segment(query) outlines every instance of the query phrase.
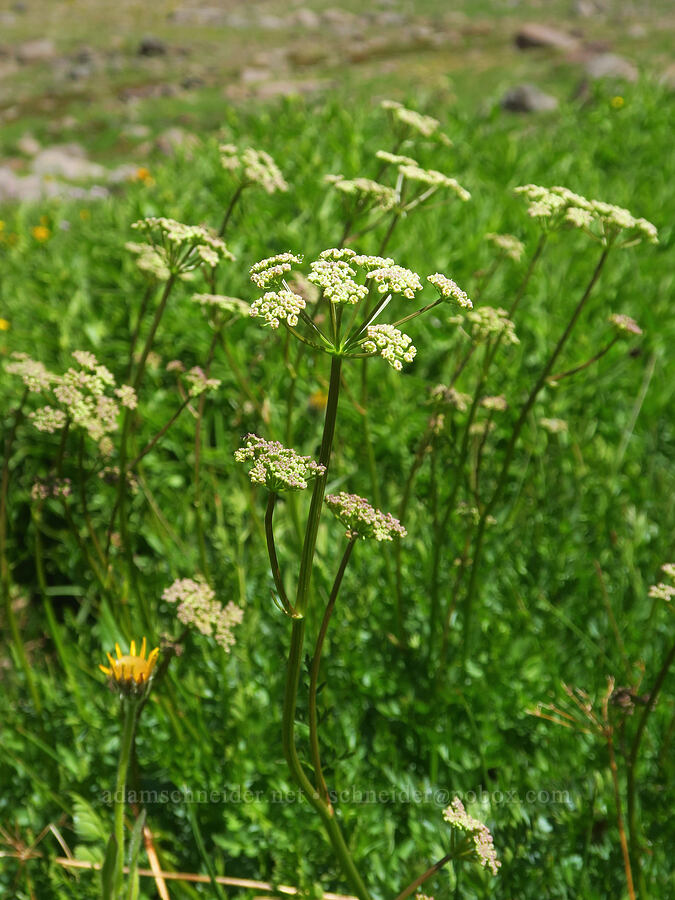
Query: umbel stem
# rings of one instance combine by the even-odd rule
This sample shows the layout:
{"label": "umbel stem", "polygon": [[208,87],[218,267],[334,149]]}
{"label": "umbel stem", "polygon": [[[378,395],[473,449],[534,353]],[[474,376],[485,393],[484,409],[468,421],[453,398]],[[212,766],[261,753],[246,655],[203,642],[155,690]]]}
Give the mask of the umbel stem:
{"label": "umbel stem", "polygon": [[[360,900],[370,900],[370,895],[354,863],[324,788],[324,796],[312,784],[304,769],[297,752],[295,737],[295,718],[305,630],[305,613],[308,605],[311,577],[317,537],[335,429],[340,388],[341,358],[332,357],[329,389],[319,461],[326,469],[315,480],[302,550],[295,606],[287,668],[282,724],[282,745],[285,758],[294,779],[318,814],[345,875]],[[346,552],[331,594],[334,603],[349,557]],[[318,754],[318,737],[314,735],[313,754]],[[316,774],[317,779],[321,780],[320,767]]]}

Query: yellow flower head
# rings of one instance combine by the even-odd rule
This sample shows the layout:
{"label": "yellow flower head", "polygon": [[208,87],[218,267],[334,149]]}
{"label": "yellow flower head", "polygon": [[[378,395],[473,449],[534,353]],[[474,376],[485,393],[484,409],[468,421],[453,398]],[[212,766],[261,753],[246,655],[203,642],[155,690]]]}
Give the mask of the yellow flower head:
{"label": "yellow flower head", "polygon": [[137,694],[141,692],[149,680],[154,670],[159,652],[158,648],[153,649],[146,658],[146,638],[143,637],[139,655],[136,654],[136,646],[135,641],[131,641],[129,654],[123,655],[119,646],[116,642],[115,648],[117,656],[116,660],[109,652],[107,657],[111,667],[100,665],[99,668],[109,677],[111,686],[116,687],[129,694]]}
{"label": "yellow flower head", "polygon": [[149,170],[145,167],[139,167],[136,171],[133,176],[133,180],[143,182],[150,185],[154,183],[154,179],[151,174]]}
{"label": "yellow flower head", "polygon": [[43,224],[35,226],[31,229],[32,236],[39,242],[44,242],[50,238],[51,234],[50,230]]}
{"label": "yellow flower head", "polygon": [[5,331],[9,330],[10,326],[10,322],[4,318],[0,318],[0,331]]}
{"label": "yellow flower head", "polygon": [[620,109],[624,106],[625,102],[623,97],[619,95],[615,95],[617,96],[612,97],[610,101],[611,106],[615,109]]}

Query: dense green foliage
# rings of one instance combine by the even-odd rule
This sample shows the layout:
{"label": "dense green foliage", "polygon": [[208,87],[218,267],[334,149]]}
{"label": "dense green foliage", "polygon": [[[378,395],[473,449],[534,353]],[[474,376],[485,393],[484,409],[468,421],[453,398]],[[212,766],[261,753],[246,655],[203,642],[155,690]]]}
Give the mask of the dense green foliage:
{"label": "dense green foliage", "polygon": [[[566,370],[592,357],[610,340],[609,313],[632,314],[645,332],[640,340],[619,343],[596,364],[542,392],[523,431],[502,503],[487,536],[469,633],[459,603],[441,656],[441,627],[430,621],[430,571],[434,544],[443,541],[438,570],[442,610],[450,605],[457,560],[471,534],[472,520],[453,514],[447,534],[435,532],[437,499],[446,497],[462,414],[448,411],[447,427],[419,468],[405,522],[409,536],[401,545],[404,629],[397,631],[394,591],[395,548],[357,544],[328,638],[320,703],[327,780],[344,799],[337,806],[351,849],[376,897],[392,897],[447,850],[448,827],[440,814],[455,794],[485,793],[485,801],[466,804],[490,825],[503,865],[497,879],[474,866],[440,871],[423,889],[436,897],[621,897],[626,890],[606,744],[600,736],[558,727],[528,713],[542,700],[572,711],[560,681],[587,691],[598,707],[610,674],[620,684],[649,693],[672,641],[671,613],[646,595],[673,554],[673,374],[666,350],[675,337],[671,312],[674,184],[671,101],[657,87],[639,84],[617,110],[603,90],[549,120],[507,119],[495,110],[470,115],[434,108],[454,146],[421,140],[401,151],[454,176],[473,193],[471,202],[418,210],[398,225],[386,252],[418,273],[447,272],[473,297],[494,257],[486,232],[512,232],[526,243],[525,259],[500,265],[479,302],[508,307],[537,242],[537,229],[511,190],[520,183],[555,184],[626,207],[658,225],[660,243],[615,252],[556,369]],[[146,805],[162,866],[203,872],[194,819],[218,873],[348,891],[307,803],[298,801],[280,749],[280,718],[289,623],[274,605],[263,532],[264,498],[232,459],[244,433],[256,432],[317,456],[323,416],[311,397],[328,386],[328,359],[302,354],[290,404],[289,381],[297,350],[284,336],[243,318],[229,327],[211,366],[221,388],[207,397],[203,424],[202,495],[208,578],[220,599],[237,601],[246,611],[231,655],[194,632],[142,712],[131,785],[149,791],[217,791],[220,801],[188,805],[176,798]],[[138,468],[140,487],[126,510],[133,541],[133,582],[107,596],[87,566],[88,535],[73,536],[57,500],[46,501],[38,528],[30,486],[52,468],[60,440],[20,422],[10,464],[8,548],[17,617],[35,685],[32,697],[12,641],[2,655],[0,821],[28,841],[53,821],[78,858],[101,860],[113,813],[102,794],[112,789],[119,743],[118,706],[98,670],[106,649],[140,635],[175,638],[182,628],[160,596],[168,583],[201,570],[194,506],[194,416],[186,410]],[[90,350],[124,382],[129,343],[146,285],[124,243],[136,239],[131,222],[155,214],[218,227],[234,185],[219,164],[216,137],[206,136],[200,147],[152,172],[154,183],[134,183],[112,199],[82,207],[64,204],[7,212],[0,247],[0,313],[12,326],[0,335],[3,356],[22,350],[58,372],[68,367],[73,349]],[[313,256],[339,242],[344,223],[340,199],[321,182],[324,173],[376,176],[375,149],[392,149],[383,114],[371,104],[329,101],[323,106],[292,102],[252,114],[224,112],[224,137],[272,152],[291,188],[287,195],[247,191],[226,236],[237,260],[219,268],[217,287],[223,294],[255,299],[247,270],[257,259],[288,249]],[[418,358],[399,375],[380,361],[370,361],[367,409],[362,407],[361,364],[346,365],[329,489],[356,491],[394,513],[432,409],[428,389],[447,380],[469,345],[443,308],[410,324]],[[519,408],[590,276],[599,253],[583,235],[566,231],[551,237],[515,320],[521,344],[502,348],[488,387],[510,403],[486,441],[482,479],[493,486]],[[208,285],[200,276],[176,288],[156,340],[135,423],[133,446],[140,451],[181,404],[169,360],[204,366],[212,334],[201,310],[188,298]],[[637,781],[644,876],[654,898],[667,893],[673,707],[666,687],[646,729]],[[3,860],[0,887],[18,897],[96,897],[98,884],[90,872],[75,878],[47,858],[62,851],[48,834],[41,861]],[[322,605],[342,551],[343,531],[328,520],[320,530],[314,603]],[[298,530],[307,506],[305,496],[278,505],[276,518],[281,566],[297,566]],[[86,488],[93,523],[105,535],[117,488],[95,478]],[[641,709],[615,721],[620,776]],[[5,439],[21,394],[19,379],[2,373]],[[479,366],[477,353],[458,380],[459,390],[471,391]],[[543,417],[565,419],[568,431],[551,435],[537,423]],[[174,884],[171,896],[206,896],[210,888]],[[363,252],[377,253],[382,227],[357,242]],[[51,237],[42,243],[30,232],[42,215]],[[304,738],[305,692],[300,691],[298,733]],[[121,576],[129,571],[121,549],[111,557]],[[86,468],[96,466],[94,443],[86,445]],[[143,621],[136,595],[143,595],[152,620]],[[64,461],[64,475],[76,472],[73,453]],[[463,482],[457,499],[473,502]],[[36,570],[36,540],[45,578]],[[618,622],[618,643],[606,603]]]}

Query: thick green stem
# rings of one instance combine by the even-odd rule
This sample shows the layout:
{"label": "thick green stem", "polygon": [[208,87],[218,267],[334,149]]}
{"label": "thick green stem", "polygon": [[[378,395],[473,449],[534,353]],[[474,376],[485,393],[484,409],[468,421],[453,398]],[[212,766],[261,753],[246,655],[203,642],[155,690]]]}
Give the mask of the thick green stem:
{"label": "thick green stem", "polygon": [[340,357],[332,357],[329,388],[321,447],[318,462],[325,467],[323,474],[315,478],[302,551],[295,608],[298,615],[304,615],[307,607],[315,549],[331,453],[336,421],[339,396],[341,367],[342,361]]}
{"label": "thick green stem", "polygon": [[289,600],[284,586],[276,550],[273,527],[273,516],[277,495],[273,490],[269,492],[265,518],[265,530],[267,547],[271,570],[276,588],[282,605],[285,611],[288,615],[293,616],[294,610]]}
{"label": "thick green stem", "polygon": [[294,729],[297,693],[301,666],[305,626],[305,619],[294,619],[293,623],[287,670],[282,729],[282,743],[284,755],[294,779],[320,817],[336,855],[350,884],[360,900],[371,900],[370,895],[356,867],[334,815],[333,809],[326,804],[311,783],[305,772],[296,750]]}
{"label": "thick green stem", "polygon": [[341,585],[356,539],[352,537],[346,548],[338,570],[324,614],[317,639],[310,670],[309,701],[309,722],[310,752],[315,774],[315,783],[324,802],[330,807],[330,802],[327,787],[323,777],[318,736],[317,697],[321,655],[327,631]]}
{"label": "thick green stem", "polygon": [[114,798],[114,831],[117,848],[116,853],[115,885],[117,894],[122,891],[124,876],[124,820],[126,785],[126,778],[130,759],[136,720],[136,713],[137,701],[128,698],[124,703],[124,721]]}

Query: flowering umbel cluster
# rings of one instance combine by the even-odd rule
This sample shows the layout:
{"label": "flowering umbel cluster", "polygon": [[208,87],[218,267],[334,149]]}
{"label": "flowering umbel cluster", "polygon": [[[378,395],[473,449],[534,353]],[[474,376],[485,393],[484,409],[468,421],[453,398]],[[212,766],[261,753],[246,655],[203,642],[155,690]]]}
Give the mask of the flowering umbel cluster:
{"label": "flowering umbel cluster", "polygon": [[13,354],[14,361],[7,364],[6,371],[20,376],[29,390],[42,395],[57,405],[47,404],[29,414],[30,419],[38,430],[52,433],[63,428],[67,422],[76,427],[83,428],[94,441],[101,442],[106,435],[117,430],[120,405],[133,410],[137,404],[136,393],[130,385],[117,386],[113,374],[104,366],[99,364],[95,356],[88,351],[75,351],[73,355],[79,367],[69,368],[62,376],[50,372],[39,362],[33,360],[24,353]]}
{"label": "flowering umbel cluster", "polygon": [[144,259],[144,265],[156,268],[157,272],[165,271],[174,276],[181,277],[202,265],[214,268],[221,259],[234,260],[234,256],[221,239],[211,234],[205,227],[185,225],[169,218],[161,217],[148,217],[134,223],[131,227],[145,235],[152,253],[138,248],[144,246],[135,244],[131,246],[132,251],[140,254],[139,259]]}
{"label": "flowering umbel cluster", "polygon": [[601,201],[588,199],[564,187],[558,186],[548,188],[532,184],[516,187],[515,192],[524,196],[528,202],[528,214],[539,221],[546,230],[552,230],[566,224],[583,230],[606,245],[614,241],[621,232],[625,232],[623,247],[638,243],[643,239],[654,244],[658,243],[658,235],[656,227],[644,218],[637,218],[626,209]]}
{"label": "flowering umbel cluster", "polygon": [[324,474],[325,467],[306,456],[302,456],[292,449],[286,448],[279,442],[266,440],[254,434],[248,434],[242,447],[235,451],[234,457],[237,462],[254,461],[249,473],[251,483],[264,485],[268,490],[278,493],[285,491],[297,491],[305,489],[316,477]]}
{"label": "flowering umbel cluster", "polygon": [[411,338],[390,324],[370,325],[366,330],[367,339],[362,344],[364,350],[374,354],[378,353],[384,359],[396,370],[400,371],[404,362],[408,363],[412,362],[417,352]]}
{"label": "flowering umbel cluster", "polygon": [[466,293],[451,279],[440,273],[427,276],[427,281],[435,287],[442,299],[447,300],[454,300],[461,307],[470,309],[473,308],[473,304]]}
{"label": "flowering umbel cluster", "polygon": [[258,184],[269,194],[288,191],[288,185],[273,158],[267,152],[248,147],[240,151],[234,144],[223,144],[219,147],[222,166],[228,171],[239,174],[243,185]]}
{"label": "flowering umbel cluster", "polygon": [[236,641],[232,630],[243,620],[243,610],[230,600],[225,607],[215,599],[215,591],[200,577],[194,579],[188,578],[175,580],[163,593],[161,598],[170,604],[177,604],[177,617],[183,624],[196,627],[202,634],[212,637],[228,654]]}
{"label": "flowering umbel cluster", "polygon": [[440,127],[440,122],[433,117],[421,114],[418,112],[405,107],[397,101],[389,100],[383,100],[380,104],[382,108],[390,113],[395,123],[399,123],[410,129],[419,133],[424,137],[429,137],[435,134]]}
{"label": "flowering umbel cluster", "polygon": [[665,602],[670,602],[675,595],[675,563],[667,563],[662,566],[662,570],[673,583],[672,585],[665,582],[660,582],[650,587],[648,594],[650,598],[663,600]]}
{"label": "flowering umbel cluster", "polygon": [[609,318],[610,323],[621,335],[631,335],[638,336],[643,333],[637,322],[630,316],[622,314],[612,314]]}
{"label": "flowering umbel cluster", "polygon": [[[310,265],[306,281],[320,289],[318,297],[309,299],[291,288],[288,281],[297,286],[295,267],[303,262],[301,255],[286,251],[262,260],[250,267],[251,279],[264,294],[252,302],[250,313],[274,329],[284,325],[291,329],[294,336],[320,351],[343,357],[380,356],[399,372],[404,363],[411,363],[417,353],[411,338],[393,324],[376,322],[395,295],[414,301],[425,287],[418,273],[395,263],[393,258],[355,253],[351,248],[325,248]],[[473,308],[471,301],[463,290],[449,277],[437,272],[426,279],[437,291],[437,301],[413,312],[400,321],[412,319],[443,300],[452,301],[467,309]],[[330,318],[331,333],[321,330],[328,317],[317,317],[316,322],[308,314],[307,303],[316,304],[326,300],[331,305]],[[353,306],[353,312],[342,320],[342,311],[335,313],[338,306]],[[300,326],[305,330],[305,336],[295,329]]]}
{"label": "flowering umbel cluster", "polygon": [[324,181],[343,194],[356,197],[363,203],[373,207],[377,207],[383,210],[388,210],[394,207],[397,201],[397,195],[395,189],[372,179],[364,177],[349,179],[339,174],[329,174],[324,177]]}
{"label": "flowering umbel cluster", "polygon": [[406,537],[407,531],[395,517],[389,513],[384,513],[372,507],[366,499],[355,494],[341,492],[334,495],[326,495],[325,500],[326,505],[347,529],[346,535],[347,539],[361,538],[366,539],[371,538],[379,542],[384,541],[391,541],[396,537]]}
{"label": "flowering umbel cluster", "polygon": [[470,836],[472,840],[471,850],[476,859],[483,867],[488,868],[495,876],[501,863],[497,858],[492,836],[486,825],[479,820],[469,815],[466,811],[460,799],[456,797],[450,806],[444,810],[443,815],[445,820],[453,827]]}
{"label": "flowering umbel cluster", "polygon": [[509,234],[487,233],[485,239],[493,244],[504,255],[516,262],[520,260],[525,250],[524,244],[514,236]]}

